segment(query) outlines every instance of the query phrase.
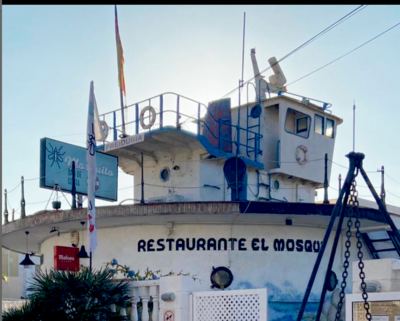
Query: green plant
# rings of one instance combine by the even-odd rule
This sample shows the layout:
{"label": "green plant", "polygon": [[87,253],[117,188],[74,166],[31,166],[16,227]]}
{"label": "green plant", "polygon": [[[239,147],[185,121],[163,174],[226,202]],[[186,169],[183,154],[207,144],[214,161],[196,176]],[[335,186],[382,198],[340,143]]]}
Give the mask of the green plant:
{"label": "green plant", "polygon": [[2,316],[2,320],[5,321],[42,321],[40,305],[36,301],[32,300],[28,301],[27,301],[20,307],[11,307],[10,309],[3,311]]}
{"label": "green plant", "polygon": [[[110,305],[115,304],[120,307],[126,307],[129,302],[129,283],[124,281],[116,282],[108,269],[95,270],[91,271],[87,268],[83,268],[79,272],[59,271],[52,269],[37,273],[33,278],[27,290],[30,292],[28,303],[19,311],[16,309],[10,310],[7,314],[3,313],[3,321],[20,320],[42,321],[49,320],[55,320],[59,321],[68,320],[79,320],[83,321],[96,320],[124,320],[127,319],[111,312]],[[29,315],[29,318],[15,319],[16,315],[21,314]]]}
{"label": "green plant", "polygon": [[[117,260],[114,257],[110,262],[104,263],[106,267],[110,272],[111,274],[116,276],[120,273],[126,278],[132,279],[133,281],[154,280],[160,279],[160,277],[172,276],[174,275],[181,276],[179,275],[186,276],[190,276],[190,273],[184,273],[181,271],[177,274],[172,271],[162,276],[161,270],[154,271],[154,272],[147,267],[142,274],[139,269],[135,274],[135,271],[130,269],[128,266],[119,264]],[[192,275],[193,280],[197,280],[202,281],[196,277],[196,275]]]}

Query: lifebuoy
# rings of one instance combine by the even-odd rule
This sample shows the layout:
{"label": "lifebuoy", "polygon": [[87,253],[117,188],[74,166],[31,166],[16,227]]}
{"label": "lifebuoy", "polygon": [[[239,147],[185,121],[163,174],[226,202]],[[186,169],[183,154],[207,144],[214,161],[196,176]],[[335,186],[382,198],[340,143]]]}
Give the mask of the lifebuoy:
{"label": "lifebuoy", "polygon": [[297,147],[296,152],[296,161],[301,165],[303,165],[307,163],[307,154],[308,150],[306,146],[302,145],[301,145]]}
{"label": "lifebuoy", "polygon": [[[155,109],[151,106],[147,106],[142,109],[140,113],[140,124],[143,129],[147,129],[151,128],[154,124],[156,119],[156,113]],[[145,118],[144,116],[147,111],[149,111],[150,115],[149,117],[150,119],[148,124],[145,124],[144,119]]]}

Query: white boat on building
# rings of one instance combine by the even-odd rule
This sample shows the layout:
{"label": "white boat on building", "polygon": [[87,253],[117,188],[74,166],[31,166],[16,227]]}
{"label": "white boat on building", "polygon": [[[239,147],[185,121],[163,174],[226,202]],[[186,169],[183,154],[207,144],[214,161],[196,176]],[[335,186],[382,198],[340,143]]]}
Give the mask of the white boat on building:
{"label": "white boat on building", "polygon": [[[122,123],[120,109],[100,115],[104,135],[97,147],[98,151],[118,158],[118,167],[135,178],[134,204],[96,207],[96,221],[98,232],[98,247],[92,259],[93,268],[99,269],[114,258],[135,271],[149,269],[167,274],[171,271],[176,275],[152,280],[132,282],[134,307],[141,299],[145,308],[152,301],[151,320],[163,320],[172,315],[174,321],[245,320],[295,320],[303,299],[335,207],[334,202],[315,203],[316,190],[329,184],[336,134],[343,119],[330,112],[330,104],[289,93],[284,86],[286,80],[275,58],[269,60],[274,72],[268,82],[259,75],[254,49],[251,54],[256,81],[243,86],[241,106],[232,107],[229,98],[211,102],[207,105],[176,93],[163,93],[126,107],[133,120]],[[75,254],[83,243],[80,222],[86,220],[87,208],[44,211],[2,225],[2,247],[25,254],[25,231],[29,231],[29,249],[41,258],[40,270],[62,265],[57,251],[62,247],[72,248]],[[362,248],[366,267],[377,262],[390,269],[399,257],[393,232],[379,209],[363,205],[360,199],[359,213]],[[347,216],[343,224],[332,269],[340,282],[329,285],[320,320],[334,320],[333,313],[338,305],[333,293],[339,294],[346,248]],[[333,234],[329,240],[303,316],[308,320],[315,319],[333,242]],[[349,275],[347,293],[360,293],[358,272],[351,262],[358,262],[356,230],[352,227]],[[381,289],[391,292],[399,291],[400,281],[381,285]],[[67,144],[47,139],[41,142],[58,150]],[[392,219],[398,225],[399,209],[387,207]],[[380,273],[366,272],[366,281],[377,280]],[[104,176],[112,176],[113,172],[105,167],[97,170]],[[70,260],[87,265],[89,260],[74,257]],[[86,166],[76,168],[76,182]],[[66,166],[68,152],[59,163]],[[148,320],[150,316],[143,312],[141,320]],[[98,188],[104,188],[99,173]],[[48,231],[55,226],[60,235]],[[332,235],[338,225],[335,220]],[[340,319],[345,320],[344,308]],[[69,261],[68,254],[61,261]],[[132,321],[138,317],[132,312]]]}

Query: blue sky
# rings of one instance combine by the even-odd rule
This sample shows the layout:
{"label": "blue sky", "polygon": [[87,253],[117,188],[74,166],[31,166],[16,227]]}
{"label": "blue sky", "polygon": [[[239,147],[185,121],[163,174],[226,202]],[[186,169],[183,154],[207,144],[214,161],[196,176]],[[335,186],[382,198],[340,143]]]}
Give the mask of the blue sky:
{"label": "blue sky", "polygon": [[[9,189],[9,205],[19,211],[20,187],[12,191],[19,184],[21,175],[28,179],[25,183],[26,210],[28,215],[45,208],[52,191],[39,188],[40,138],[47,137],[84,147],[90,80],[94,81],[96,98],[100,114],[120,107],[118,86],[114,22],[114,7],[109,5],[87,6],[3,6],[2,35],[3,76],[2,127],[2,187]],[[269,66],[268,59],[273,56],[279,59],[357,7],[353,5],[321,6],[274,6],[254,5],[216,6],[130,5],[118,7],[119,25],[125,60],[125,76],[128,105],[167,91],[172,91],[204,103],[221,98],[236,87],[241,76],[243,15],[246,11],[246,27],[244,81],[253,77],[249,49],[256,48],[258,63],[261,71]],[[400,206],[399,126],[400,106],[398,99],[400,64],[400,25],[351,54],[316,73],[288,87],[288,91],[331,103],[333,113],[345,120],[338,130],[333,162],[348,166],[346,155],[352,148],[352,104],[356,100],[356,151],[365,153],[364,167],[369,173],[374,186],[380,187],[380,174],[375,171],[384,164],[386,173],[387,203]],[[375,6],[369,6],[301,50],[289,57],[280,64],[289,83],[328,63],[400,22],[400,6]],[[132,197],[132,177],[119,172],[119,201]],[[346,175],[346,169],[334,164],[331,177],[331,186],[337,188],[338,174]],[[371,199],[363,181],[359,181],[359,195]],[[116,203],[97,201],[96,205],[111,205]],[[329,197],[337,197],[337,191],[330,189]],[[233,101],[238,97],[236,92],[231,96]],[[62,208],[69,208],[64,200]],[[271,70],[263,75],[270,76]]]}

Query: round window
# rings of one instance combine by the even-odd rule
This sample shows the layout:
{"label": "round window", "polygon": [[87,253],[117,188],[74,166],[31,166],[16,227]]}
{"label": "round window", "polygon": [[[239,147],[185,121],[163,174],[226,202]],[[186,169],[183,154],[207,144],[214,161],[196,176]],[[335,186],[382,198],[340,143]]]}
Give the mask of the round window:
{"label": "round window", "polygon": [[230,286],[233,280],[233,275],[231,271],[228,268],[224,267],[216,267],[218,268],[213,268],[213,270],[211,274],[211,281],[212,285],[211,288],[217,287],[215,288],[225,289]]}
{"label": "round window", "polygon": [[273,184],[274,189],[277,190],[279,189],[280,185],[279,181],[277,180],[275,180]]}
{"label": "round window", "polygon": [[170,171],[168,167],[165,167],[160,173],[160,179],[164,182],[168,181],[170,177]]}

